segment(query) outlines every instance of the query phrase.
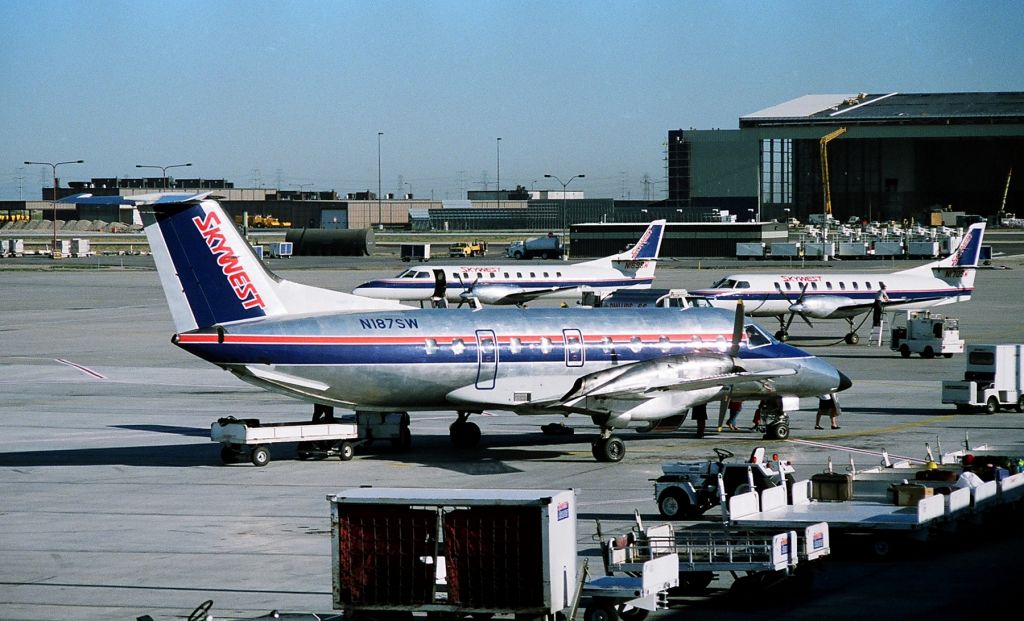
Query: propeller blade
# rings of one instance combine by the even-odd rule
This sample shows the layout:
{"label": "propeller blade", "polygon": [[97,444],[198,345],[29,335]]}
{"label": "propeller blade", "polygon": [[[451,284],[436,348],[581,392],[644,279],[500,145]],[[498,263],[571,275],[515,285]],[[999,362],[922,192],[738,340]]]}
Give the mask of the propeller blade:
{"label": "propeller blade", "polygon": [[730,352],[730,356],[735,357],[738,355],[740,344],[743,335],[744,321],[744,308],[742,300],[737,300],[736,311],[734,322],[734,327]]}

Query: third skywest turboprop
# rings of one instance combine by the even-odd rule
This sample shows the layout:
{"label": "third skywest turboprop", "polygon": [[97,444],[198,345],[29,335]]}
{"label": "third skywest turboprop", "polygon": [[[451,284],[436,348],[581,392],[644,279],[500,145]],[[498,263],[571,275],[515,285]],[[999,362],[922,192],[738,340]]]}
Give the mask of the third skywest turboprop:
{"label": "third skywest turboprop", "polygon": [[458,411],[449,433],[456,447],[473,447],[480,441],[480,428],[467,418],[486,409],[503,409],[526,415],[583,414],[602,429],[591,450],[598,461],[621,461],[625,444],[611,432],[631,425],[649,425],[684,413],[693,406],[717,400],[816,396],[848,389],[850,380],[826,362],[774,339],[739,314],[713,308],[657,309],[546,308],[420,309],[282,280],[264,267],[217,202],[199,194],[161,196],[142,201],[119,197],[69,197],[64,201],[77,203],[121,201],[138,205],[175,327],[174,344],[252,384],[322,406],[336,406],[361,412]]}
{"label": "third skywest turboprop", "polygon": [[798,316],[811,326],[810,319],[846,319],[850,329],[844,340],[851,345],[860,341],[853,324],[855,317],[872,311],[881,289],[885,291],[884,309],[917,310],[969,300],[973,292],[977,266],[986,223],[976,223],[971,225],[954,252],[944,259],[909,269],[890,273],[745,273],[728,275],[714,283],[711,288],[691,291],[692,295],[705,297],[715,307],[733,309],[738,301],[744,302],[746,315],[753,317],[776,317],[779,321],[778,339],[785,340],[794,317]]}
{"label": "third skywest turboprop", "polygon": [[484,304],[498,305],[523,304],[539,297],[561,299],[579,299],[584,290],[603,295],[619,289],[645,289],[651,287],[665,227],[666,220],[656,220],[650,224],[633,247],[623,253],[575,264],[521,262],[502,265],[475,265],[432,267],[420,266],[409,268],[394,278],[373,280],[359,285],[352,293],[371,298],[410,301],[422,301],[445,297],[450,302],[467,302],[475,299]]}

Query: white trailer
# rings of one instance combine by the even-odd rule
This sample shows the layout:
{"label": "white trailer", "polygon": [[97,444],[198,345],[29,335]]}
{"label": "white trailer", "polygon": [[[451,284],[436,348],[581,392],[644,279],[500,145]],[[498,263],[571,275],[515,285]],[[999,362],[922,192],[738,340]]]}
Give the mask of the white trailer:
{"label": "white trailer", "polygon": [[1013,407],[1017,412],[1024,412],[1024,344],[973,344],[966,347],[966,370],[962,381],[946,380],[942,382],[942,403],[955,405],[958,411],[981,409],[990,414],[997,412],[1001,409]]}
{"label": "white trailer", "polygon": [[298,443],[297,453],[300,459],[322,459],[328,457],[337,457],[344,462],[353,458],[355,446],[377,440],[389,440],[396,448],[407,449],[411,444],[408,413],[403,412],[357,412],[354,416],[328,417],[320,421],[306,422],[262,423],[257,419],[237,419],[233,417],[222,418],[211,425],[211,441],[222,443],[221,458],[225,465],[244,461],[246,457],[256,466],[265,466],[271,461],[270,445],[277,443]]}
{"label": "white trailer", "polygon": [[765,256],[767,245],[765,242],[736,242],[736,257],[740,259],[763,259]]}
{"label": "white trailer", "polygon": [[915,352],[923,358],[929,359],[939,355],[950,359],[954,353],[963,353],[965,344],[960,337],[958,319],[923,311],[906,311],[905,315],[896,315],[903,318],[903,325],[895,325],[891,330],[890,350],[899,352],[902,357],[908,358]]}

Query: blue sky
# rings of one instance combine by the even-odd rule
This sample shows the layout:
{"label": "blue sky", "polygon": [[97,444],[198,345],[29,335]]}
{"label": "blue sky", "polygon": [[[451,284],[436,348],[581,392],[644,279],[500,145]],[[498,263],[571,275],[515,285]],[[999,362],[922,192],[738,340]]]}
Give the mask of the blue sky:
{"label": "blue sky", "polygon": [[460,198],[460,190],[494,187],[500,164],[501,187],[558,188],[542,175],[587,175],[571,185],[592,197],[643,198],[645,174],[652,199],[665,196],[663,143],[670,128],[735,129],[740,116],[808,93],[1024,91],[1024,12],[1018,2],[881,1],[563,2],[556,1],[446,2],[85,1],[2,0],[0,14],[0,199],[38,198],[50,167],[24,166],[22,161],[86,160],[58,169],[63,180],[160,174],[134,165],[192,162],[193,168],[170,170],[172,176],[229,179],[238,186],[377,191],[377,132],[380,137],[383,191],[411,191],[419,197]]}

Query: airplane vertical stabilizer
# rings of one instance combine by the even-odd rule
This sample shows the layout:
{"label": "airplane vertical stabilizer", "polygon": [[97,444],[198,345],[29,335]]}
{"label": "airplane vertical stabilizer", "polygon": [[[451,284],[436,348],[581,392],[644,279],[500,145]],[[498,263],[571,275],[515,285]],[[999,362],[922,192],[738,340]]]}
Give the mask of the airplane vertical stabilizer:
{"label": "airplane vertical stabilizer", "polygon": [[625,252],[579,264],[580,265],[612,267],[634,278],[651,278],[654,274],[664,235],[666,219],[652,221],[635,245]]}
{"label": "airplane vertical stabilizer", "polygon": [[272,316],[336,311],[405,308],[396,302],[370,299],[325,289],[307,286],[281,279],[267,270],[218,203],[206,198],[206,194],[164,194],[144,197],[95,197],[80,195],[64,200],[81,204],[118,202],[138,205],[175,326],[178,332]]}
{"label": "airplane vertical stabilizer", "polygon": [[982,222],[972,224],[968,229],[957,248],[948,256],[938,261],[903,271],[905,272],[922,271],[931,269],[950,268],[974,268],[978,265],[986,224]]}

